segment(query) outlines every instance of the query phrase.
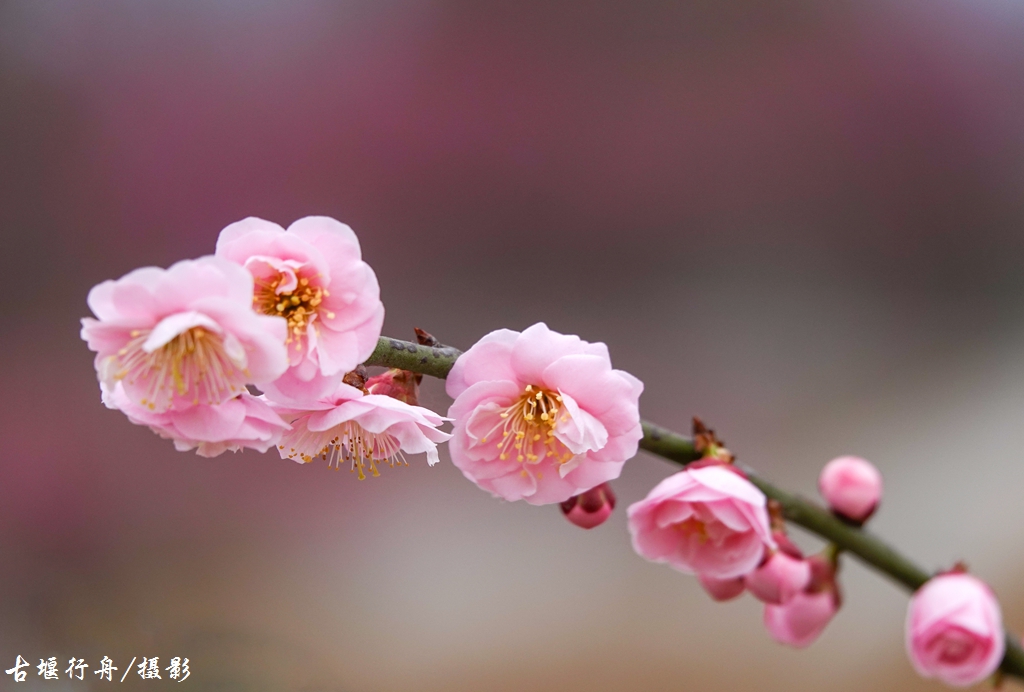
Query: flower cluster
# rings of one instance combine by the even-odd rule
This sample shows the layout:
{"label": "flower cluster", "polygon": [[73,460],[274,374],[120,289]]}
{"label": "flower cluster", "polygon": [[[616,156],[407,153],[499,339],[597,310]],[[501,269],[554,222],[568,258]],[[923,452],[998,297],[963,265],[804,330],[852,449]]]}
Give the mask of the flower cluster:
{"label": "flower cluster", "polygon": [[[537,505],[559,504],[568,521],[587,530],[602,524],[612,515],[617,500],[611,486],[644,437],[637,407],[644,385],[629,373],[613,368],[606,345],[555,332],[540,322],[520,332],[502,329],[489,333],[456,360],[445,385],[453,401],[446,418],[417,404],[420,375],[395,368],[370,378],[363,364],[378,345],[384,315],[379,286],[351,228],[327,217],[305,217],[287,228],[253,217],[231,224],[220,233],[214,255],[179,262],[167,269],[146,267],[94,287],[87,298],[94,317],[83,318],[81,335],[93,352],[103,402],[183,449],[211,458],[229,450],[275,448],[283,459],[347,467],[361,479],[379,475],[381,466],[407,465],[405,455],[424,453],[431,466],[439,461],[437,445],[449,440],[451,461],[470,481],[497,498]],[[832,545],[808,557],[787,537],[783,505],[769,500],[742,470],[714,432],[694,418],[694,447],[703,458],[664,480],[626,511],[633,547],[642,557],[694,576],[713,599],[724,602],[748,592],[764,604],[764,625],[775,641],[804,648],[817,639],[840,607],[839,549]],[[928,580],[912,598],[906,621],[906,649],[917,672],[955,686],[974,684],[995,673],[1006,650],[999,605],[990,588],[960,567]],[[818,488],[836,519],[860,528],[878,508],[882,493],[882,475],[865,459],[845,455],[829,462],[820,473]],[[434,338],[417,329],[420,344],[437,346]],[[439,429],[448,420],[454,425],[450,434]]]}
{"label": "flower cluster", "polygon": [[[618,477],[642,435],[637,405],[643,384],[629,374],[612,368],[607,346],[554,332],[541,322],[520,333],[503,329],[487,335],[458,359],[446,386],[454,400],[448,419],[417,405],[418,374],[393,369],[369,379],[361,365],[378,345],[384,314],[377,278],[362,258],[358,239],[350,227],[328,217],[306,217],[285,228],[254,217],[233,223],[220,232],[214,255],[179,262],[167,269],[147,267],[93,287],[87,301],[95,316],[82,319],[82,337],[93,351],[103,402],[184,449],[212,458],[228,450],[276,448],[282,458],[308,463],[318,459],[334,467],[346,465],[361,478],[378,475],[381,465],[406,464],[405,455],[425,453],[431,466],[439,460],[437,445],[452,438],[451,459],[471,481],[500,498],[538,504],[572,503],[565,511],[573,522],[590,527],[603,523],[614,506],[614,494],[604,483]],[[453,435],[438,429],[448,420],[454,420]],[[433,337],[417,329],[421,342],[434,345]]]}
{"label": "flower cluster", "polygon": [[[94,317],[82,319],[82,337],[93,351],[104,404],[124,412],[130,420],[172,440],[178,450],[196,449],[201,456],[216,456],[227,450],[278,448],[281,457],[307,462],[319,457],[331,464],[346,463],[363,478],[365,468],[376,476],[378,464],[404,463],[404,454],[427,453],[431,465],[438,460],[436,445],[449,437],[438,429],[445,419],[413,403],[344,383],[344,377],[371,354],[380,335],[384,314],[376,275],[363,259],[353,229],[328,217],[306,217],[285,228],[254,217],[229,225],[220,234],[214,255],[179,262],[167,269],[146,267],[94,287],[87,298]],[[248,390],[251,385],[264,393],[258,397]]]}
{"label": "flower cluster", "polygon": [[733,457],[700,421],[695,419],[695,436],[705,453],[705,458],[659,483],[645,498],[628,508],[629,526],[636,552],[653,562],[662,562],[682,572],[696,575],[705,591],[715,600],[726,601],[748,592],[765,604],[764,623],[771,637],[782,643],[799,648],[810,645],[821,633],[839,608],[841,600],[835,574],[838,564],[836,550],[830,549],[807,558],[787,536],[779,505],[770,504],[764,494],[732,463]]}

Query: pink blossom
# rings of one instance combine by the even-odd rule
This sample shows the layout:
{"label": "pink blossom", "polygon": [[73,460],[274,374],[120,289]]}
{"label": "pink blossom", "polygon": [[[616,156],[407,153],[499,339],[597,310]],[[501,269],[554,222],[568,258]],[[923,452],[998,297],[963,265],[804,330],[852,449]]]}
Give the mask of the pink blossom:
{"label": "pink blossom", "polygon": [[610,486],[605,483],[568,499],[560,504],[562,512],[570,522],[585,529],[593,528],[605,522],[611,515],[616,505],[616,497]]}
{"label": "pink blossom", "polygon": [[739,597],[745,591],[745,582],[743,577],[736,577],[728,579],[717,579],[703,575],[699,575],[698,578],[701,585],[708,594],[716,601],[723,602]]}
{"label": "pink blossom", "polygon": [[765,605],[764,624],[770,634],[776,641],[798,648],[804,648],[814,642],[831,620],[838,608],[838,602],[834,592],[827,590],[812,592],[806,590],[797,594],[782,605]]}
{"label": "pink blossom", "polygon": [[377,464],[406,464],[404,454],[426,453],[430,466],[439,461],[436,445],[449,439],[450,435],[437,429],[446,419],[425,408],[412,405],[388,396],[365,393],[358,388],[342,383],[332,395],[298,408],[271,402],[271,406],[291,424],[291,430],[284,434],[278,446],[282,458],[308,463],[318,457],[339,468],[342,463],[350,463],[351,471],[358,472],[360,480],[364,479],[366,467],[375,476],[379,475]]}
{"label": "pink blossom", "polygon": [[186,451],[195,448],[200,456],[214,457],[228,450],[233,451],[249,448],[262,452],[277,444],[282,434],[289,427],[266,403],[246,392],[218,404],[198,404],[181,409],[170,409],[158,412],[132,401],[126,393],[122,383],[118,382],[112,390],[102,385],[103,399],[107,407],[122,410],[134,424],[147,426],[163,438],[172,439],[177,450]]}
{"label": "pink blossom", "polygon": [[827,553],[811,556],[802,562],[810,568],[810,579],[803,589],[780,604],[766,604],[764,614],[764,622],[769,633],[776,641],[798,648],[804,648],[816,640],[840,607],[840,594],[836,579],[835,556]]}
{"label": "pink blossom", "polygon": [[342,376],[371,355],[381,334],[384,312],[376,275],[362,259],[359,243],[351,228],[329,217],[311,216],[296,220],[286,231],[277,224],[251,217],[227,226],[218,237],[216,255],[245,267],[254,276],[255,288],[249,299],[258,313],[283,317],[287,322],[286,344],[290,367],[285,376],[265,390],[293,400],[317,398],[330,394]]}
{"label": "pink blossom", "polygon": [[766,548],[774,548],[764,494],[732,468],[721,465],[711,465],[686,469],[663,480],[644,499],[630,506],[627,511],[634,549],[642,556],[652,561],[666,563],[680,571],[717,579],[729,579],[746,575],[761,563]]}
{"label": "pink blossom", "polygon": [[819,490],[834,512],[858,523],[866,521],[876,509],[882,494],[882,477],[875,466],[862,458],[851,456],[843,456],[833,460],[824,467],[819,477]]}
{"label": "pink blossom", "polygon": [[449,446],[453,463],[474,483],[496,496],[512,501],[521,500],[537,505],[558,503],[619,476],[624,462],[635,454],[642,434],[637,403],[644,385],[632,375],[612,368],[607,346],[552,331],[540,322],[520,333],[502,328],[485,336],[457,360],[445,383],[447,391],[455,400],[448,413],[454,420],[453,438]]}
{"label": "pink blossom", "polygon": [[254,314],[252,307],[253,278],[240,267],[215,257],[178,262],[166,270],[152,267],[138,269],[115,281],[106,281],[92,288],[87,301],[97,319],[83,318],[81,336],[96,353],[95,363],[100,381],[112,392],[119,382],[130,401],[156,412],[220,403],[244,393],[246,383],[264,385],[279,377],[288,366],[284,344],[286,325],[284,319]]}
{"label": "pink blossom", "polygon": [[993,593],[985,583],[966,573],[949,573],[933,577],[913,595],[909,605],[906,623],[906,646],[911,662],[919,674],[928,678],[937,678],[950,686],[965,687],[982,681],[997,669],[1006,650],[1000,606]]}
{"label": "pink blossom", "polygon": [[753,595],[765,603],[778,605],[786,603],[807,587],[811,579],[811,568],[808,562],[800,558],[789,555],[781,551],[772,551],[768,557],[758,568],[746,575],[746,586]]}

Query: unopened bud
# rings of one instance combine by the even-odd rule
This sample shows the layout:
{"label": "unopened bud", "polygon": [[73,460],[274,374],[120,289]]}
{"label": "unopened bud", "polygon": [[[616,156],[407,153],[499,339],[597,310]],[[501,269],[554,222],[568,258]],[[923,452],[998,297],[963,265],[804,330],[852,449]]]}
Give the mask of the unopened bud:
{"label": "unopened bud", "polygon": [[570,522],[585,529],[593,528],[603,523],[608,519],[615,507],[616,501],[615,495],[606,482],[559,504],[562,512]]}
{"label": "unopened bud", "polygon": [[411,405],[418,405],[418,376],[414,373],[399,369],[390,369],[385,372],[366,380],[365,389],[367,393],[388,396],[402,401]]}
{"label": "unopened bud", "polygon": [[797,648],[803,648],[813,643],[826,627],[841,605],[840,593],[835,578],[835,568],[834,555],[813,555],[804,561],[810,568],[810,580],[805,588],[781,605],[766,604],[764,615],[764,623],[769,633],[776,641]]}
{"label": "unopened bud", "polygon": [[699,581],[703,588],[714,600],[719,602],[731,600],[741,595],[745,589],[745,582],[743,577],[737,577],[729,579],[718,579],[701,575],[698,575]]}
{"label": "unopened bud", "polygon": [[819,477],[819,489],[823,497],[835,513],[860,525],[869,518],[878,506],[882,493],[882,477],[876,467],[862,458],[851,456],[845,456],[834,459],[825,466]]}
{"label": "unopened bud", "polygon": [[785,604],[808,586],[811,580],[811,566],[806,560],[794,557],[781,551],[773,551],[762,565],[746,576],[746,585],[752,594],[764,603],[779,605]]}

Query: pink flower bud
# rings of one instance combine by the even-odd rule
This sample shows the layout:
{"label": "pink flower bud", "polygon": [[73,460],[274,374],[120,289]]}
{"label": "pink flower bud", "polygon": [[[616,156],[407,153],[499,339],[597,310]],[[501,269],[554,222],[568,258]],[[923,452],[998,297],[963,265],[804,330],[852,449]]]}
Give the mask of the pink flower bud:
{"label": "pink flower bud", "polygon": [[798,648],[803,648],[811,644],[822,632],[837,610],[838,606],[835,594],[830,589],[816,593],[802,592],[796,595],[783,605],[766,605],[764,615],[764,623],[770,634],[776,641]]}
{"label": "pink flower bud", "polygon": [[570,522],[585,529],[593,528],[605,522],[611,515],[616,503],[616,498],[611,488],[606,482],[596,487],[561,503],[560,506],[563,513]]}
{"label": "pink flower bud", "polygon": [[770,634],[776,641],[798,648],[803,648],[814,642],[840,607],[840,597],[835,578],[835,564],[831,559],[823,555],[815,555],[803,561],[810,569],[810,580],[806,587],[781,605],[766,604],[764,615],[764,623]]}
{"label": "pink flower bud", "polygon": [[780,605],[786,604],[795,596],[807,587],[811,579],[811,566],[806,560],[793,557],[781,551],[774,551],[763,564],[745,577],[747,589],[756,597],[767,604]]}
{"label": "pink flower bud", "polygon": [[711,577],[700,575],[699,580],[703,588],[714,600],[719,602],[731,600],[741,595],[745,589],[744,577],[737,577],[729,579],[718,579]]}
{"label": "pink flower bud", "polygon": [[917,591],[910,601],[906,624],[906,646],[910,660],[919,674],[927,678],[937,678],[950,686],[965,687],[982,681],[996,670],[1005,652],[1005,642],[999,603],[988,586],[973,576],[963,573],[947,573],[933,578]]}
{"label": "pink flower bud", "polygon": [[873,514],[881,498],[882,492],[882,478],[875,466],[862,458],[851,456],[845,456],[834,459],[825,466],[819,477],[819,490],[834,512],[857,523],[863,523]]}
{"label": "pink flower bud", "polygon": [[414,406],[418,405],[418,398],[419,384],[422,376],[408,371],[392,368],[381,374],[367,379],[365,383],[365,389],[368,393],[389,396]]}

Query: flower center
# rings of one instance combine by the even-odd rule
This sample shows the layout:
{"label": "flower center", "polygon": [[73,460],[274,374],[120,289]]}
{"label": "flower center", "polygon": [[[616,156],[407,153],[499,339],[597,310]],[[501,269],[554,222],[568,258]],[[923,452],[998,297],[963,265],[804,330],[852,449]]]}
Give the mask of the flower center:
{"label": "flower center", "polygon": [[192,327],[173,338],[167,343],[151,352],[146,352],[143,346],[152,330],[131,330],[129,343],[118,352],[119,369],[114,375],[117,380],[125,379],[132,385],[148,382],[141,404],[152,410],[166,408],[174,396],[191,399],[193,404],[203,403],[216,404],[234,396],[243,390],[247,373],[228,356],[220,336],[201,327]]}
{"label": "flower center", "polygon": [[685,520],[674,525],[674,528],[688,538],[695,536],[700,543],[706,543],[709,539],[707,525],[699,519],[691,516]]}
{"label": "flower center", "polygon": [[522,394],[514,403],[499,412],[499,421],[481,439],[481,443],[486,444],[492,439],[497,438],[495,443],[499,451],[499,459],[506,460],[513,456],[520,462],[537,463],[543,458],[552,458],[559,463],[567,462],[574,456],[563,443],[555,437],[554,433],[557,423],[568,419],[568,415],[562,412],[562,400],[560,395],[547,389],[526,385]]}
{"label": "flower center", "polygon": [[961,663],[968,658],[972,653],[976,642],[970,635],[962,631],[953,630],[945,634],[941,643],[941,649],[940,658],[944,663],[953,664]]}
{"label": "flower center", "polygon": [[[327,431],[311,431],[307,429],[291,443],[290,451],[285,456],[290,459],[300,458],[304,463],[311,463],[317,456],[328,462],[328,467],[334,466],[339,471],[342,463],[350,463],[350,471],[358,473],[359,480],[365,480],[367,467],[375,478],[379,476],[378,463],[386,463],[392,468],[397,465],[408,466],[400,447],[400,442],[393,436],[387,433],[370,433],[354,421],[347,421]],[[283,453],[284,445],[279,445]]]}
{"label": "flower center", "polygon": [[[296,279],[280,273],[270,282],[262,279],[256,279],[254,298],[254,307],[264,314],[284,317],[288,325],[288,336],[285,344],[296,343],[296,350],[303,350],[303,341],[308,327],[313,321],[324,298],[330,295],[328,290],[319,286],[312,285],[309,278],[303,277]],[[295,284],[295,288],[289,291],[280,290],[282,283]],[[335,313],[327,311],[325,316],[332,320]]]}

